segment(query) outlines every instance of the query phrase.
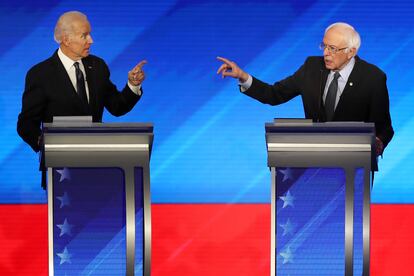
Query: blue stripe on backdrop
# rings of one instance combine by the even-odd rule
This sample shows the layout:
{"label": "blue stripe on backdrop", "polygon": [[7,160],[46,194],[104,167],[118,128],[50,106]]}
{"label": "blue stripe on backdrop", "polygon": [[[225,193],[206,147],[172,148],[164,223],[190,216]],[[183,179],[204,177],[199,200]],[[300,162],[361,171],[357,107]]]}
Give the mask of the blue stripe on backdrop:
{"label": "blue stripe on backdrop", "polygon": [[44,2],[16,1],[5,3],[0,3],[0,25],[5,27],[0,30],[1,43],[0,46],[0,58],[19,43],[24,40],[27,35],[41,22],[45,14],[51,11],[58,4],[59,0],[51,0],[53,1]]}
{"label": "blue stripe on backdrop", "polygon": [[[411,1],[382,2],[328,1],[237,1],[237,5],[226,1],[165,1],[155,3],[148,1],[118,1],[116,6],[112,1],[70,1],[61,1],[41,5],[42,9],[20,9],[7,27],[13,35],[0,37],[0,66],[3,70],[0,80],[0,118],[3,122],[0,141],[4,146],[0,151],[0,173],[3,177],[1,181],[0,202],[44,202],[43,194],[39,189],[39,175],[37,171],[37,158],[21,141],[15,132],[15,123],[19,111],[25,73],[32,65],[50,56],[56,47],[52,39],[53,28],[59,14],[66,10],[77,9],[87,13],[92,24],[95,43],[91,52],[104,58],[110,66],[113,80],[120,88],[125,84],[127,71],[144,57],[149,62],[146,66],[147,78],[144,84],[144,96],[132,112],[124,117],[116,118],[106,115],[105,121],[149,121],[155,124],[155,142],[151,165],[152,169],[152,194],[154,202],[270,202],[270,176],[267,169],[264,136],[264,123],[276,117],[302,117],[303,113],[300,98],[279,107],[266,106],[239,94],[235,80],[221,80],[215,73],[220,64],[214,60],[218,54],[236,61],[254,75],[268,82],[275,81],[294,72],[309,55],[320,55],[317,48],[326,26],[335,21],[346,21],[355,26],[362,36],[361,57],[377,65],[387,73],[391,102],[391,110],[396,134],[380,163],[380,171],[376,177],[373,195],[373,202],[414,202],[414,185],[408,174],[413,166],[410,156],[414,146],[409,142],[412,132],[413,117],[410,113],[412,88],[405,88],[414,75],[411,63],[414,56],[411,47],[414,37],[412,29],[414,5]],[[13,4],[2,4],[0,14],[17,8]]]}

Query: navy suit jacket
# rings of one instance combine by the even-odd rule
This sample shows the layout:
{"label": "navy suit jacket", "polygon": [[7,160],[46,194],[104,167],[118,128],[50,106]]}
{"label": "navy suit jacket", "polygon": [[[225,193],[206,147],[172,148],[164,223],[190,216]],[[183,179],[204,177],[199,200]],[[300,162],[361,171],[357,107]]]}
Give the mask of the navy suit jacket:
{"label": "navy suit jacket", "polygon": [[[393,136],[394,132],[392,127],[389,109],[389,100],[388,91],[386,83],[386,75],[377,67],[364,61],[358,57],[355,57],[355,64],[335,110],[333,121],[354,121],[371,122],[375,123],[376,135],[383,143],[385,148]],[[324,63],[323,57],[308,57],[304,64],[292,75],[271,85],[265,83],[253,77],[253,82],[250,88],[244,93],[264,103],[276,105],[286,102],[295,97],[301,95],[305,114],[305,117],[311,119],[316,122],[325,122],[326,118],[322,101],[322,97],[329,72]]]}
{"label": "navy suit jacket", "polygon": [[54,116],[83,116],[88,115],[92,116],[94,122],[101,122],[104,108],[106,108],[113,116],[120,116],[130,111],[141,97],[136,94],[126,85],[120,93],[116,87],[110,80],[110,73],[108,68],[104,61],[100,58],[92,55],[82,59],[83,64],[86,72],[86,79],[89,90],[89,106],[85,107],[72,84],[68,75],[63,65],[58,56],[56,51],[53,56],[31,68],[26,75],[25,88],[23,95],[21,112],[18,117],[17,130],[22,139],[32,147],[35,152],[40,151],[38,139],[41,134],[41,122],[52,122]]}

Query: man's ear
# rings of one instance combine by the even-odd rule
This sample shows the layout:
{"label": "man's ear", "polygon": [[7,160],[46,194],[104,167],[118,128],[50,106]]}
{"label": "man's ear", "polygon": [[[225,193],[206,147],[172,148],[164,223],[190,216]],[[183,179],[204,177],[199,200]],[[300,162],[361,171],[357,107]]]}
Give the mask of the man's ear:
{"label": "man's ear", "polygon": [[67,46],[70,44],[70,36],[68,34],[64,34],[61,41],[62,41],[62,45],[63,43],[66,47]]}
{"label": "man's ear", "polygon": [[347,55],[349,59],[350,59],[356,55],[356,48],[347,48],[349,49]]}

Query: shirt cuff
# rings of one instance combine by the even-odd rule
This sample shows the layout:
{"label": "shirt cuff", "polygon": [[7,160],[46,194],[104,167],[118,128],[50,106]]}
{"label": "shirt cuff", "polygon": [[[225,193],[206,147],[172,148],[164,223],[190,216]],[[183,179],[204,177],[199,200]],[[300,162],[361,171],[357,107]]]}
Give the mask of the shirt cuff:
{"label": "shirt cuff", "polygon": [[251,87],[252,83],[253,80],[251,75],[248,75],[248,79],[244,82],[243,83],[239,81],[240,91],[244,93],[246,91]]}
{"label": "shirt cuff", "polygon": [[141,96],[142,91],[141,90],[141,85],[136,86],[132,85],[128,80],[128,86],[131,90],[134,93],[139,96]]}

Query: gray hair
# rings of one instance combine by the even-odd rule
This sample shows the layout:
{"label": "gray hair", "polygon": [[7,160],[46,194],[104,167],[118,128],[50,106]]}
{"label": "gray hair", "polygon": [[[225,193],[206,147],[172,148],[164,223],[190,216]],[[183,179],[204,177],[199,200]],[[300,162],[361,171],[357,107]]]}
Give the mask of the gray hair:
{"label": "gray hair", "polygon": [[355,48],[357,53],[358,49],[359,50],[361,43],[361,39],[359,33],[350,25],[346,23],[342,22],[338,22],[332,24],[326,28],[325,33],[326,34],[329,30],[333,28],[337,28],[341,30],[340,31],[344,36],[348,48]]}
{"label": "gray hair", "polygon": [[73,34],[73,22],[76,21],[80,20],[84,20],[88,21],[87,16],[84,14],[78,11],[70,11],[61,15],[58,20],[55,27],[54,34],[54,39],[57,43],[61,43],[64,36],[67,35]]}

